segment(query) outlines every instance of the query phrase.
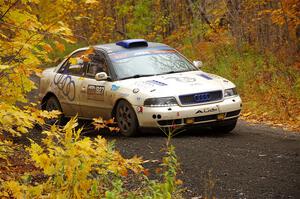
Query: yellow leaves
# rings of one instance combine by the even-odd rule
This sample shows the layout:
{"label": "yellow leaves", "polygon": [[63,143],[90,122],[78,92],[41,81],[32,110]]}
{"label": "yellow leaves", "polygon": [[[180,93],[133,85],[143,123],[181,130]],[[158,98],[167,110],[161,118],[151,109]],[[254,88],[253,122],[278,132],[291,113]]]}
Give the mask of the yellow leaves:
{"label": "yellow leaves", "polygon": [[94,4],[99,2],[96,0],[86,0],[85,3],[88,4]]}
{"label": "yellow leaves", "polygon": [[0,65],[0,71],[3,70],[10,68],[10,66],[8,65]]}
{"label": "yellow leaves", "polygon": [[72,119],[63,127],[63,131],[65,131],[64,142],[67,145],[72,143],[73,134],[75,130],[74,129],[78,126],[77,119],[75,116],[74,118],[70,118]]}
{"label": "yellow leaves", "polygon": [[32,128],[35,122],[36,123],[42,125],[45,123],[43,118],[56,118],[60,113],[61,112],[57,111],[48,112],[40,110],[31,106],[26,106],[21,109],[15,106],[5,103],[1,102],[3,103],[0,103],[0,132],[2,131],[6,131],[10,132],[14,135],[20,135],[20,133],[27,133],[29,128]]}
{"label": "yellow leaves", "polygon": [[83,55],[79,58],[82,60],[84,61],[82,62],[87,62],[91,61],[88,55]]}
{"label": "yellow leaves", "polygon": [[179,179],[178,178],[175,182],[176,185],[182,185],[183,183],[183,181]]}
{"label": "yellow leaves", "polygon": [[119,130],[119,128],[110,126],[112,125],[116,125],[115,121],[114,123],[114,118],[108,120],[104,120],[100,117],[98,118],[94,118],[92,123],[97,131],[98,130],[105,128],[108,128],[111,132],[113,131],[118,132]]}
{"label": "yellow leaves", "polygon": [[22,133],[27,133],[28,132],[27,128],[26,128],[22,126],[18,126],[17,128],[17,132],[18,131]]}
{"label": "yellow leaves", "polygon": [[64,52],[65,50],[65,46],[61,43],[57,41],[53,42],[55,43],[56,47],[59,51]]}
{"label": "yellow leaves", "polygon": [[49,119],[56,118],[61,114],[62,114],[61,112],[57,110],[53,110],[49,112],[47,111],[40,110],[38,113],[41,117]]}
{"label": "yellow leaves", "polygon": [[106,126],[107,125],[111,124],[115,124],[114,119],[115,118],[111,118],[111,119],[105,121]]}
{"label": "yellow leaves", "polygon": [[16,198],[21,198],[23,197],[22,188],[20,184],[18,182],[14,181],[7,181],[9,182],[5,182],[4,185],[4,189],[6,190],[10,190],[11,194]]}
{"label": "yellow leaves", "polygon": [[[33,173],[24,177],[21,184],[15,181],[10,181],[5,184],[4,190],[9,195],[16,197],[27,196],[31,198],[46,197],[50,196],[53,198],[89,198],[92,196],[96,198],[102,198],[105,194],[117,196],[127,196],[130,191],[123,188],[123,179],[129,175],[137,175],[138,179],[143,179],[150,174],[148,169],[144,169],[142,165],[144,161],[139,157],[135,156],[130,159],[123,158],[121,154],[113,149],[112,143],[108,143],[105,139],[99,136],[92,140],[88,137],[80,137],[80,130],[73,129],[77,126],[77,118],[72,118],[65,128],[60,128],[54,125],[47,131],[42,132],[48,136],[43,141],[43,146],[31,141],[31,146],[26,149],[29,153],[36,166],[41,169],[43,174],[50,177],[46,182],[39,182],[39,184],[25,184],[30,181],[28,177],[33,175]],[[178,180],[173,182],[174,177],[164,174],[165,178],[168,180],[164,183],[149,182],[149,187],[144,188],[146,193],[156,187],[155,192],[162,190],[161,187],[166,187],[172,191],[172,186],[181,184],[182,182]],[[106,123],[100,118],[93,120],[98,123]],[[133,195],[144,195],[143,191],[138,193],[133,192]],[[172,193],[168,191],[164,194],[170,195]],[[112,120],[107,123],[113,123]]]}
{"label": "yellow leaves", "polygon": [[95,49],[94,47],[91,47],[85,51],[84,54],[87,55],[94,53]]}
{"label": "yellow leaves", "polygon": [[[48,137],[42,142],[44,143],[43,147],[33,142],[31,144],[27,149],[36,166],[42,169],[44,174],[51,176],[51,178],[45,183],[40,184],[40,187],[33,192],[32,187],[26,188],[22,187],[21,191],[31,190],[31,193],[37,194],[42,192],[45,194],[49,193],[54,197],[66,197],[76,193],[76,195],[85,198],[91,196],[91,190],[94,193],[104,193],[106,184],[101,179],[109,178],[113,179],[119,176],[127,177],[129,170],[139,172],[144,170],[141,165],[142,159],[135,156],[131,159],[124,159],[121,154],[113,150],[111,144],[107,143],[107,141],[99,136],[93,140],[87,137],[81,138],[80,136],[80,130],[73,129],[77,126],[77,122],[76,118],[72,118],[65,128],[60,128],[52,126],[49,131],[44,132]],[[100,117],[95,122],[104,122]],[[93,186],[99,184],[100,182],[101,186]],[[68,138],[66,142],[66,137]]]}
{"label": "yellow leaves", "polygon": [[77,120],[77,116],[72,118],[71,118],[69,122],[64,126],[63,130],[66,131],[71,131],[76,127],[78,126]]}
{"label": "yellow leaves", "polygon": [[78,61],[77,60],[76,58],[70,58],[69,61],[72,65],[76,65]]}
{"label": "yellow leaves", "polygon": [[53,51],[53,48],[48,44],[44,44],[43,48],[49,53]]}
{"label": "yellow leaves", "polygon": [[243,113],[242,115],[243,117],[247,117],[251,115],[253,113],[250,112],[246,112],[248,113]]}
{"label": "yellow leaves", "polygon": [[121,130],[117,127],[108,127],[109,131],[112,132],[119,132]]}

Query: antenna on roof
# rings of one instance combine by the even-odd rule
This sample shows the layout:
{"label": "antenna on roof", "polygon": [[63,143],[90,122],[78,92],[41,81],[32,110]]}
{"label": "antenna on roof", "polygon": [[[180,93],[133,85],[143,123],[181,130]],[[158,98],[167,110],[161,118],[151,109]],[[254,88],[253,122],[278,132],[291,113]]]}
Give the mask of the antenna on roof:
{"label": "antenna on roof", "polygon": [[131,39],[125,32],[118,30],[115,31],[127,39]]}

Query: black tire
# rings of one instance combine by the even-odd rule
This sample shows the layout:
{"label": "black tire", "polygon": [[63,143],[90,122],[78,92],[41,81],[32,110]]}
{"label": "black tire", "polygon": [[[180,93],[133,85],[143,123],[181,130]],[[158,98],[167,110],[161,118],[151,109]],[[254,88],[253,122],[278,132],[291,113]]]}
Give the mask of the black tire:
{"label": "black tire", "polygon": [[[48,111],[57,110],[61,112],[62,112],[62,109],[60,104],[56,97],[52,96],[48,98],[45,103],[44,109]],[[47,118],[46,123],[50,125],[56,124],[60,125],[64,125],[66,120],[65,119],[65,118],[62,113],[58,118],[52,119],[48,119]]]}
{"label": "black tire", "polygon": [[122,100],[117,104],[116,111],[116,119],[118,126],[120,129],[120,131],[123,135],[128,137],[137,135],[138,131],[138,120],[134,110],[133,109],[131,105],[131,104],[124,100]]}
{"label": "black tire", "polygon": [[230,122],[229,124],[216,126],[211,128],[213,129],[212,130],[217,133],[227,134],[231,132],[236,126],[237,120]]}

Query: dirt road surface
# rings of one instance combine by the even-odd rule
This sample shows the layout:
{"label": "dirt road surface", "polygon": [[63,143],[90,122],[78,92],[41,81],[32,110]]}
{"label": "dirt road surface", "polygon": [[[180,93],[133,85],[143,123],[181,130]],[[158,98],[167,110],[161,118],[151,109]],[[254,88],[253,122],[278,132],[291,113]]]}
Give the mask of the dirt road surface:
{"label": "dirt road surface", "polygon": [[[176,148],[176,153],[179,159],[181,171],[178,177],[183,180],[186,190],[184,195],[188,198],[200,198],[208,195],[212,195],[220,198],[300,198],[300,133],[286,132],[279,129],[273,129],[269,127],[260,125],[250,125],[243,121],[239,121],[238,125],[231,134],[224,135],[202,129],[193,129],[182,133],[172,139],[172,143]],[[117,148],[125,157],[131,157],[135,155],[143,156],[144,159],[160,160],[163,154],[163,149],[166,142],[166,138],[163,133],[155,132],[157,133],[145,133],[141,136],[133,138],[129,138],[118,135],[110,135],[104,136],[109,140],[115,140]],[[153,171],[157,165],[145,165]]]}

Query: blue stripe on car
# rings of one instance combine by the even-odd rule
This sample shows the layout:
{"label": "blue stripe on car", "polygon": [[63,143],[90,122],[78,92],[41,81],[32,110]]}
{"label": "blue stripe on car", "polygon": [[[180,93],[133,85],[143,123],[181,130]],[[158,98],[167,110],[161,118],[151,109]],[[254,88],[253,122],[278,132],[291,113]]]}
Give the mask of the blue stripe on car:
{"label": "blue stripe on car", "polygon": [[198,76],[200,76],[208,80],[211,80],[214,79],[205,74],[198,74]]}

